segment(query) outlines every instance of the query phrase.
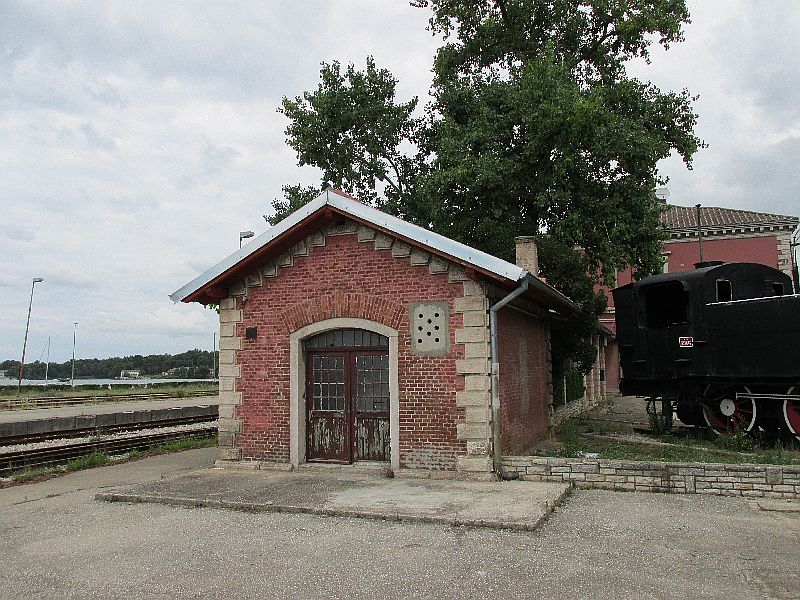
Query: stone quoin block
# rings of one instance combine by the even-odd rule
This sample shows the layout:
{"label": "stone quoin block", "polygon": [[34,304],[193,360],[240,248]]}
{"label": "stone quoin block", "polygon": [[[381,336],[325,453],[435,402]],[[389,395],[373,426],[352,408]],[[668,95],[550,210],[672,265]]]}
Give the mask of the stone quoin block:
{"label": "stone quoin block", "polygon": [[456,393],[456,405],[459,407],[488,407],[490,403],[490,395],[488,391],[472,391],[464,390]]}
{"label": "stone quoin block", "polygon": [[480,359],[465,359],[456,361],[456,372],[463,375],[474,374],[485,374],[489,372],[489,364],[488,360]]}

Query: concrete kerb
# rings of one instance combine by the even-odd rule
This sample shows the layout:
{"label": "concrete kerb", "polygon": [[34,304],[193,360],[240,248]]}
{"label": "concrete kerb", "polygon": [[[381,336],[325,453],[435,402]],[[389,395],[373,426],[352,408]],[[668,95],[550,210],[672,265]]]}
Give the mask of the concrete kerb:
{"label": "concrete kerb", "polygon": [[460,483],[461,487],[452,485],[457,482],[393,480],[362,476],[351,480],[332,475],[326,482],[324,477],[301,477],[283,472],[251,472],[247,474],[239,472],[235,481],[228,475],[200,473],[164,481],[150,487],[102,491],[95,495],[95,500],[135,504],[159,504],[187,508],[211,508],[253,513],[290,513],[343,518],[357,518],[400,523],[423,523],[450,526],[532,531],[542,525],[556,508],[565,502],[573,488],[567,484],[533,484],[529,482],[508,482],[485,488],[492,485],[484,482]]}
{"label": "concrete kerb", "polygon": [[184,497],[150,496],[139,494],[129,494],[114,492],[102,492],[95,495],[95,499],[100,501],[136,504],[159,504],[187,508],[210,508],[232,510],[240,512],[257,513],[309,514],[318,516],[348,518],[357,518],[402,523],[417,523],[445,525],[455,527],[471,527],[510,530],[533,531],[543,524],[556,508],[565,502],[573,488],[568,485],[554,502],[547,502],[543,513],[534,522],[528,523],[486,519],[463,519],[422,515],[411,515],[364,510],[332,509],[316,507],[262,503],[239,502],[214,499],[206,499],[202,500]]}

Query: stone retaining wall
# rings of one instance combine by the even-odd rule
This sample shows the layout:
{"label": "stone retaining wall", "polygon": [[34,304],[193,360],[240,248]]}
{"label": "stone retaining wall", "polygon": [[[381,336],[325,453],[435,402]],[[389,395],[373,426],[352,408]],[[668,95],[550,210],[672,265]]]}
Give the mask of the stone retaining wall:
{"label": "stone retaining wall", "polygon": [[521,479],[534,481],[569,482],[579,488],[691,494],[800,499],[800,465],[726,464],[644,462],[602,459],[574,459],[535,457],[504,457],[503,466],[507,473],[517,473]]}

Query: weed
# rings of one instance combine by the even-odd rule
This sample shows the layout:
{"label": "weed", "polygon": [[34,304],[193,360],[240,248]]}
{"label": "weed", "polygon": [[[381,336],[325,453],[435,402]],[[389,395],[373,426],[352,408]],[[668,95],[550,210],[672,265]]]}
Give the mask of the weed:
{"label": "weed", "polygon": [[750,436],[748,433],[741,430],[737,430],[732,432],[721,435],[715,440],[714,445],[723,449],[735,452],[747,452],[751,453],[756,451],[760,445],[757,440]]}
{"label": "weed", "polygon": [[151,451],[158,452],[175,452],[198,448],[213,447],[217,445],[217,439],[215,435],[210,437],[200,438],[185,438],[164,443],[153,447]]}
{"label": "weed", "polygon": [[97,467],[104,466],[108,464],[110,460],[109,455],[104,452],[93,452],[91,454],[74,459],[66,463],[65,468],[67,472],[71,472],[81,470]]}
{"label": "weed", "polygon": [[652,433],[657,436],[662,436],[668,433],[672,428],[672,415],[667,415],[651,412],[648,415],[649,422]]}
{"label": "weed", "polygon": [[592,419],[590,415],[583,414],[569,419],[560,425],[556,433],[560,448],[552,454],[568,458],[578,458],[590,453],[596,453],[602,458],[610,459],[679,462],[734,463],[800,464],[800,453],[794,444],[754,439],[743,432],[719,438],[703,429],[682,430],[654,437],[666,445],[643,444],[633,439],[605,439],[583,435],[589,433],[604,435],[611,433],[633,433],[631,424],[616,423]]}
{"label": "weed", "polygon": [[11,478],[14,483],[22,483],[43,477],[49,476],[60,472],[60,469],[56,467],[36,467],[34,468],[28,468],[13,474]]}

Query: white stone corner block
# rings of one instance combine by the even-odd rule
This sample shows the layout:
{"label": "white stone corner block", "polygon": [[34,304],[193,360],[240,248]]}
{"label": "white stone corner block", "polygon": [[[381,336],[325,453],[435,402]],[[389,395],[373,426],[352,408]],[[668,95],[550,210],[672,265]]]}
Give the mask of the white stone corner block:
{"label": "white stone corner block", "polygon": [[468,473],[487,473],[493,470],[492,458],[487,455],[485,456],[461,456],[457,457],[457,471]]}
{"label": "white stone corner block", "polygon": [[242,322],[243,318],[243,314],[242,310],[234,309],[220,309],[219,316],[220,323],[237,323]]}
{"label": "white stone corner block", "polygon": [[220,378],[224,377],[228,377],[239,378],[241,375],[241,366],[237,365],[225,364],[220,364],[218,370],[218,374]]}

